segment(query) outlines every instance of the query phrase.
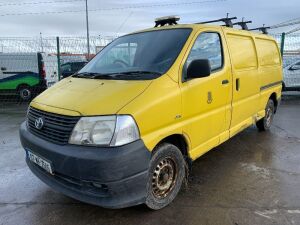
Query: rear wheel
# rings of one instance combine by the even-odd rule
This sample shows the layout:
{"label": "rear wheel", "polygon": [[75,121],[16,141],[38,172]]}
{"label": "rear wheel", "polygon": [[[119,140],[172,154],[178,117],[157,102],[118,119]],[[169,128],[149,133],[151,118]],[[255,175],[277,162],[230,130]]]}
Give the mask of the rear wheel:
{"label": "rear wheel", "polygon": [[154,153],[150,162],[149,176],[148,180],[147,189],[147,196],[145,204],[151,209],[157,210],[162,208],[166,206],[172,202],[177,195],[180,190],[182,184],[185,177],[185,165],[186,163],[183,156],[181,152],[177,147],[169,143],[165,143],[158,146]]}
{"label": "rear wheel", "polygon": [[30,87],[26,85],[22,85],[24,86],[20,86],[18,89],[18,91],[19,97],[22,99],[20,100],[26,101],[30,100],[32,96],[32,93]]}
{"label": "rear wheel", "polygon": [[265,131],[270,129],[274,116],[275,112],[275,105],[273,100],[271,99],[269,99],[267,105],[265,109],[265,117],[260,120],[256,123],[257,128],[261,131]]}

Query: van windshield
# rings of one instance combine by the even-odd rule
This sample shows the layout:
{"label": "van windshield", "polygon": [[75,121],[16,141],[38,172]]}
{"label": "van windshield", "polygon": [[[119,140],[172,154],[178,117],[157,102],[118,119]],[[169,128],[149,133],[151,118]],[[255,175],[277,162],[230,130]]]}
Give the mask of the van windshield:
{"label": "van windshield", "polygon": [[179,29],[169,29],[145,32],[127,35],[119,38],[115,40],[94,57],[89,63],[76,74],[72,76],[75,77],[107,79],[138,80],[155,79],[166,72],[174,62],[181,51],[192,29],[177,28]]}

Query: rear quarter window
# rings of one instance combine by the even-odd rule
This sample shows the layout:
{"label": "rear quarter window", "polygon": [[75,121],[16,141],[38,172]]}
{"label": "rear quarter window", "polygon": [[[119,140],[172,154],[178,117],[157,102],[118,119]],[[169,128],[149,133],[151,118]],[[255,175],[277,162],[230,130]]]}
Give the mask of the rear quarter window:
{"label": "rear quarter window", "polygon": [[275,41],[266,39],[256,38],[256,43],[258,56],[259,62],[261,66],[278,65],[280,64],[280,57],[278,49],[277,44]]}
{"label": "rear quarter window", "polygon": [[247,69],[256,68],[257,66],[257,59],[255,47],[252,37],[234,34],[227,34],[227,38],[232,60],[233,65],[236,70],[243,70]]}

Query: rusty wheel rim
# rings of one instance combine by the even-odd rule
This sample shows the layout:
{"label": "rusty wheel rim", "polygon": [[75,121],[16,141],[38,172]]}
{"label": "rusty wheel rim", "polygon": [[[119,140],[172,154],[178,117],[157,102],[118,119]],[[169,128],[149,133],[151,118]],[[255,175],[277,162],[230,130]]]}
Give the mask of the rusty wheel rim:
{"label": "rusty wheel rim", "polygon": [[176,164],[173,159],[168,157],[161,160],[156,166],[153,172],[152,177],[152,192],[155,197],[159,199],[166,198],[164,197],[168,196],[173,189],[175,185],[177,178],[177,169]]}

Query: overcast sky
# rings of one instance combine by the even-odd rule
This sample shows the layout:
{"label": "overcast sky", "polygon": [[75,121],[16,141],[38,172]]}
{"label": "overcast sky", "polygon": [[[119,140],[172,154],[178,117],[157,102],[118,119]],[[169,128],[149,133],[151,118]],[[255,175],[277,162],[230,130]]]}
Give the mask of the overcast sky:
{"label": "overcast sky", "polygon": [[[161,0],[135,0],[131,1],[113,0],[108,1],[100,0],[88,0],[89,10],[104,9],[97,11],[91,11],[89,15],[91,35],[99,35],[103,36],[114,35],[120,35],[137,30],[154,26],[154,18],[169,15],[179,15],[181,18],[180,23],[186,23],[213,19],[224,17],[228,11],[231,16],[244,17],[254,22],[249,27],[257,27],[263,24],[272,25],[295,18],[300,17],[300,0],[223,0]],[[0,25],[1,31],[0,36],[38,36],[41,31],[44,36],[70,36],[74,35],[79,36],[85,35],[85,12],[79,12],[55,14],[33,15],[23,15],[19,16],[6,14],[58,12],[65,11],[78,11],[85,9],[85,2],[78,0],[70,2],[66,2],[67,0],[33,0],[0,0]],[[167,6],[156,6],[159,4],[167,4],[171,4]],[[288,27],[283,31],[288,31],[294,27]],[[271,32],[278,33],[282,31],[278,29]],[[152,7],[139,8],[141,6],[149,6],[156,5]],[[35,2],[39,4],[27,4]],[[183,2],[190,3],[184,5]]]}

